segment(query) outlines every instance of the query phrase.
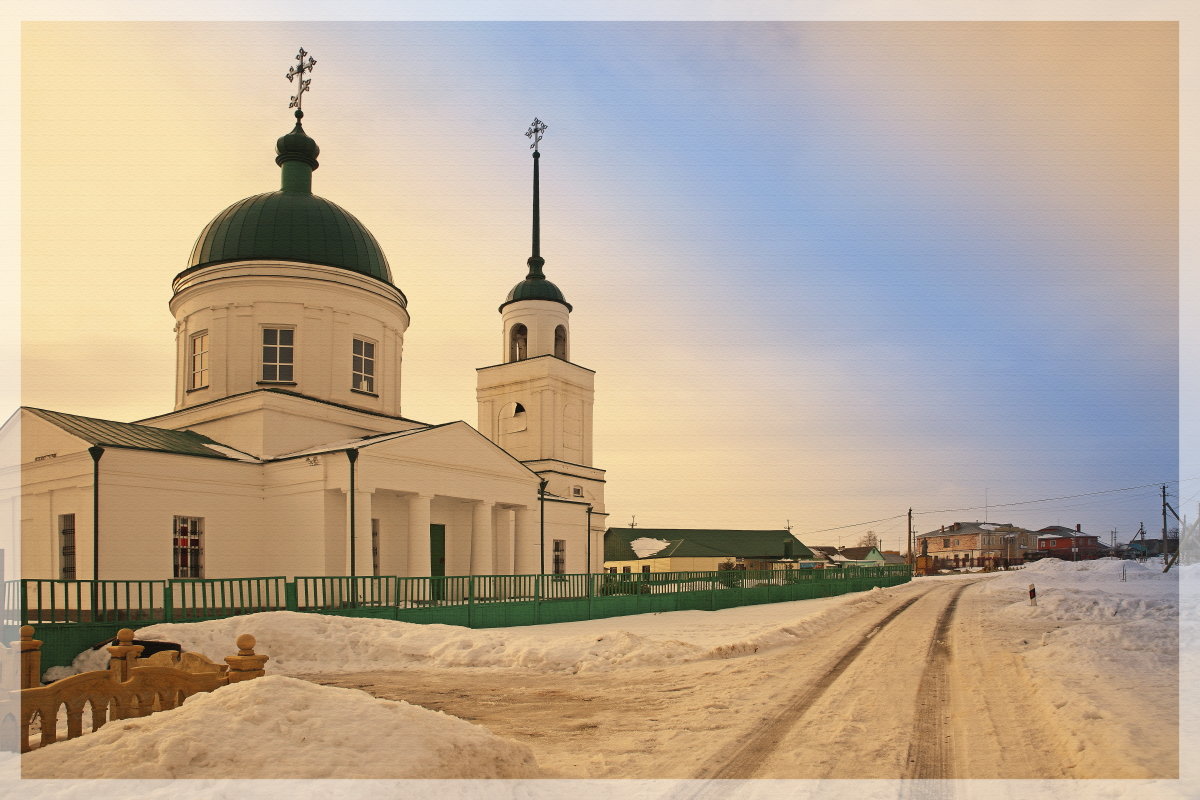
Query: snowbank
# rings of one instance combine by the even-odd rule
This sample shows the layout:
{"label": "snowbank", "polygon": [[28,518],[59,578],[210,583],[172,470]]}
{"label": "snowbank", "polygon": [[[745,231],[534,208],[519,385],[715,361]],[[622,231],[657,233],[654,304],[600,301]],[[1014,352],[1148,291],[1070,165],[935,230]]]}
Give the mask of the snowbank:
{"label": "snowbank", "polygon": [[[1068,763],[1086,774],[1111,774],[1110,753],[1171,752],[1177,748],[1179,729],[1179,570],[1163,573],[1161,564],[1105,559],[1079,562],[1045,559],[1014,573],[1003,573],[977,589],[999,601],[995,616],[1011,631],[1027,631],[1031,647],[1022,648],[1022,662],[1029,675],[1031,696],[1040,698],[1054,719],[1061,751],[1070,755]],[[1028,584],[1037,586],[1037,606],[1029,605]],[[1154,774],[1154,765],[1144,765],[1147,775]]]}
{"label": "snowbank", "polygon": [[[806,636],[819,635],[858,603],[882,603],[883,589],[837,597],[735,608],[715,612],[686,611],[524,627],[481,629],[287,612],[270,612],[203,622],[153,625],[136,631],[138,639],[174,641],[221,664],[239,633],[251,633],[257,638],[256,651],[271,656],[266,668],[269,674],[298,675],[325,672],[438,666],[519,669],[559,674],[618,669],[637,666],[659,666],[732,656],[786,645]],[[105,650],[81,652],[71,667],[48,669],[47,680],[107,666],[108,654]]]}
{"label": "snowbank", "polygon": [[111,722],[97,732],[24,755],[22,762],[23,777],[30,778],[338,778],[530,778],[541,774],[528,746],[495,736],[483,728],[457,718],[401,702],[377,699],[359,690],[326,687],[283,676],[268,676],[192,696],[181,707],[133,720]]}

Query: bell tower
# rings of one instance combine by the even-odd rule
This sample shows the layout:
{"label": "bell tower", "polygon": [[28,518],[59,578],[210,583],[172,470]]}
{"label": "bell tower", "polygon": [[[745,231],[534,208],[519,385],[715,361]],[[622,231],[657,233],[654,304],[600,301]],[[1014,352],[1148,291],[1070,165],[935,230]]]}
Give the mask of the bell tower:
{"label": "bell tower", "polygon": [[603,471],[593,467],[592,428],[594,372],[571,361],[569,314],[573,310],[558,287],[544,276],[545,259],[540,256],[539,181],[540,142],[546,125],[536,118],[526,134],[533,139],[533,186],[532,249],[525,278],[513,288],[499,308],[502,321],[501,363],[477,369],[478,428],[483,434],[548,481],[547,492],[590,503],[598,510],[603,509]]}

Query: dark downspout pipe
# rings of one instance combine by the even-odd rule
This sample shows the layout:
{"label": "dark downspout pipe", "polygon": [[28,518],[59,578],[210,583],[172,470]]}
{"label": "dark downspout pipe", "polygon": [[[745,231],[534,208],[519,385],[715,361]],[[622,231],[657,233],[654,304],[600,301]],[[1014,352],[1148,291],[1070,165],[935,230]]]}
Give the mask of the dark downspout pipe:
{"label": "dark downspout pipe", "polygon": [[[93,461],[93,571],[92,578],[94,582],[100,579],[99,565],[100,561],[100,534],[99,511],[100,507],[99,492],[99,463],[104,451],[103,447],[97,445],[89,448],[88,451]],[[96,608],[93,604],[93,614]]]}
{"label": "dark downspout pipe", "polygon": [[591,575],[592,572],[591,557],[591,529],[590,525],[593,508],[592,504],[588,504],[587,509],[587,526],[586,530],[587,554],[587,567],[586,572]]}
{"label": "dark downspout pipe", "polygon": [[356,472],[355,465],[360,452],[356,449],[346,449],[346,454],[350,465],[349,478],[349,512],[350,516],[349,523],[350,551],[350,577],[356,577]]}
{"label": "dark downspout pipe", "polygon": [[539,574],[545,574],[545,492],[548,484],[548,480],[544,479],[540,481],[539,490],[539,512],[540,516],[539,520],[540,538],[540,565]]}
{"label": "dark downspout pipe", "polygon": [[89,448],[88,451],[93,461],[93,568],[91,586],[91,613],[93,621],[98,621],[100,597],[99,587],[100,541],[99,507],[99,461],[104,452],[104,448],[96,445]]}

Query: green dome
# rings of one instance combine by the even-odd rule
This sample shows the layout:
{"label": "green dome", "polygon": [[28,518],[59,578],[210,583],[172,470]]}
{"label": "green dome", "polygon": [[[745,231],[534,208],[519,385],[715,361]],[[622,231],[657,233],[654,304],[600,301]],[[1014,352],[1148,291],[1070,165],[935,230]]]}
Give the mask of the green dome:
{"label": "green dome", "polygon": [[530,268],[529,275],[509,292],[505,301],[500,307],[501,310],[510,303],[523,300],[543,300],[557,302],[566,306],[569,312],[573,307],[567,302],[562,292],[556,285],[545,278],[541,269],[544,264],[544,259],[537,257],[531,257],[528,261]]}
{"label": "green dome", "polygon": [[188,269],[224,262],[251,260],[284,260],[338,267],[368,275],[391,284],[392,278],[387,261],[377,241],[360,221],[339,206],[321,197],[304,192],[276,191],[249,197],[233,204],[216,216],[201,233],[192,251]]}
{"label": "green dome", "polygon": [[186,272],[200,267],[227,262],[257,260],[282,260],[336,267],[364,274],[391,284],[392,278],[387,261],[376,239],[359,220],[338,205],[311,193],[311,175],[318,165],[319,146],[304,131],[300,122],[302,112],[296,111],[297,122],[293,130],[276,141],[277,163],[281,168],[281,190],[257,195],[236,202],[217,215],[202,231],[193,249]]}

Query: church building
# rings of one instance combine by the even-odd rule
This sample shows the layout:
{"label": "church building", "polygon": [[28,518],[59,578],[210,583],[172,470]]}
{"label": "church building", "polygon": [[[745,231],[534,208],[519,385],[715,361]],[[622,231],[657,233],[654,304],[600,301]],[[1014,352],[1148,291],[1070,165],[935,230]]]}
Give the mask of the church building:
{"label": "church building", "polygon": [[411,318],[379,243],[356,217],[311,191],[320,148],[303,129],[300,103],[313,62],[301,50],[294,128],[276,143],[281,188],[236,201],[202,230],[188,261],[172,282],[176,364],[174,407],[169,412],[130,424],[24,407],[5,424],[6,434],[20,433],[20,577],[99,579],[221,578],[278,575],[462,575],[600,572],[604,556],[604,471],[592,465],[593,372],[571,361],[570,303],[545,276],[539,248],[538,147],[545,125],[533,123],[533,248],[525,276],[499,305],[502,346],[499,362],[477,370],[478,427],[460,421],[432,424],[405,418],[401,410],[403,343]]}

